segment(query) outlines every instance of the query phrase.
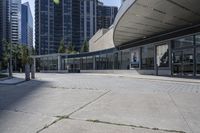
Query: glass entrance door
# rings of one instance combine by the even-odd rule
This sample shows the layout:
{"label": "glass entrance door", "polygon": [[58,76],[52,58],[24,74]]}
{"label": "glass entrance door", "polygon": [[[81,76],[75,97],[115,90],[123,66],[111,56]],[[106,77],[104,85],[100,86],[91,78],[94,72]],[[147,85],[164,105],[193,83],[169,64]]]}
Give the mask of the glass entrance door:
{"label": "glass entrance door", "polygon": [[188,49],[187,49],[176,51],[173,52],[173,75],[176,76],[193,76],[194,74],[194,49],[192,48]]}

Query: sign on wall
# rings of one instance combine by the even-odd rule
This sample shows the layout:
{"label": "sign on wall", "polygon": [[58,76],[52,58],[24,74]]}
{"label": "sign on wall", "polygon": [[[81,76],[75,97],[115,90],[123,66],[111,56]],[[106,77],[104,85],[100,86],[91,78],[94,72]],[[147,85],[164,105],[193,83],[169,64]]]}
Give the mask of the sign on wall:
{"label": "sign on wall", "polygon": [[131,68],[139,68],[140,58],[140,52],[139,48],[137,49],[135,49],[131,50]]}

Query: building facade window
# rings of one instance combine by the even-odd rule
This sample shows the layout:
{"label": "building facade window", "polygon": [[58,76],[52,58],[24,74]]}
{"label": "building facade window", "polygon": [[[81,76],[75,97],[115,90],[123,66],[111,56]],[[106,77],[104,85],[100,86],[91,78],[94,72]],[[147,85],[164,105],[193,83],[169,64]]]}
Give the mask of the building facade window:
{"label": "building facade window", "polygon": [[93,68],[93,56],[88,56],[87,59],[87,70],[92,70]]}
{"label": "building facade window", "polygon": [[157,59],[157,66],[160,67],[169,67],[169,45],[168,44],[165,44],[157,46],[157,57],[156,55]]}
{"label": "building facade window", "polygon": [[121,53],[119,52],[121,55],[121,57],[119,59],[119,63],[121,63],[120,67],[121,65],[121,69],[126,69],[124,70],[129,69],[130,69],[130,49],[126,49],[128,50],[123,50]]}
{"label": "building facade window", "polygon": [[173,49],[181,48],[193,46],[194,45],[193,36],[189,36],[187,37],[186,37],[179,39],[174,40],[174,42],[172,46]]}
{"label": "building facade window", "polygon": [[199,46],[200,44],[200,35],[196,35],[195,40],[196,38],[196,45]]}
{"label": "building facade window", "polygon": [[150,45],[142,47],[142,51],[141,49],[142,53],[142,69],[154,69],[154,46],[153,45]]}
{"label": "building facade window", "polygon": [[197,52],[196,56],[196,60],[197,66],[196,64],[197,70],[197,76],[200,76],[200,48],[199,46],[196,50],[196,54]]}
{"label": "building facade window", "polygon": [[172,56],[173,70],[173,74],[179,76],[193,76],[195,71],[194,70],[194,64],[195,66],[194,57],[194,36],[190,36],[175,40],[174,39],[173,48]]}

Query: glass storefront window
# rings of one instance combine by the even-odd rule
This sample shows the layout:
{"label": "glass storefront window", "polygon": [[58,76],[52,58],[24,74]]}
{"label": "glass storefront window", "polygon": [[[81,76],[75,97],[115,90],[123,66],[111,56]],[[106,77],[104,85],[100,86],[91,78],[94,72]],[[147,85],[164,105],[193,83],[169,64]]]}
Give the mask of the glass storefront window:
{"label": "glass storefront window", "polygon": [[107,58],[106,54],[102,55],[101,58],[102,70],[103,70],[107,69]]}
{"label": "glass storefront window", "polygon": [[133,68],[139,68],[140,58],[140,49],[138,48],[139,49],[135,49],[131,50],[131,58],[130,63],[131,63],[130,67]]}
{"label": "glass storefront window", "polygon": [[87,70],[87,57],[83,57],[82,59],[82,63],[81,61],[82,64],[81,67],[82,65],[81,69],[83,70]]}
{"label": "glass storefront window", "polygon": [[157,66],[160,67],[169,67],[169,46],[167,44],[163,45],[157,46]]}
{"label": "glass storefront window", "polygon": [[43,58],[44,63],[43,66],[44,64],[44,69],[42,70],[49,70],[48,59],[49,58]]}
{"label": "glass storefront window", "polygon": [[194,41],[193,36],[189,36],[184,38],[183,38],[175,40],[174,39],[174,44],[172,46],[174,49],[179,48],[187,47],[192,46],[194,45]]}
{"label": "glass storefront window", "polygon": [[150,45],[142,47],[142,69],[154,69],[154,46],[153,45]]}
{"label": "glass storefront window", "polygon": [[89,70],[93,70],[93,57],[92,56],[88,56],[87,59],[87,68],[85,69]]}
{"label": "glass storefront window", "polygon": [[120,62],[119,58],[120,56],[120,52],[116,52],[115,54],[114,52],[114,69],[119,69],[120,67]]}
{"label": "glass storefront window", "polygon": [[113,55],[114,54],[111,53],[107,54],[107,69],[108,69],[112,70],[113,68]]}
{"label": "glass storefront window", "polygon": [[99,61],[100,63],[100,59],[99,55],[96,55],[95,58],[95,66],[96,70],[100,70],[100,64]]}
{"label": "glass storefront window", "polygon": [[58,70],[58,58],[56,57],[52,57],[51,65],[50,69],[53,70]]}
{"label": "glass storefront window", "polygon": [[122,61],[121,65],[121,69],[130,69],[130,49],[126,50],[123,50],[121,54],[122,54],[122,60],[121,63]]}
{"label": "glass storefront window", "polygon": [[198,35],[195,37],[196,41],[196,45],[200,45],[200,35]]}
{"label": "glass storefront window", "polygon": [[196,55],[197,69],[197,75],[200,76],[200,47],[196,49],[197,55]]}

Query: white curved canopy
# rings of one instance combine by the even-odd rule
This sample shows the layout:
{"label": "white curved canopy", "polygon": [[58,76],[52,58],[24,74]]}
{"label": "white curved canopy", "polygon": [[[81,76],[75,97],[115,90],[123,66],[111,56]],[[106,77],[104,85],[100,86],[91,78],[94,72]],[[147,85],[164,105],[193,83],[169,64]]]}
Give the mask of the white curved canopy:
{"label": "white curved canopy", "polygon": [[185,27],[194,25],[200,23],[200,10],[199,6],[200,4],[200,0],[126,0],[123,4],[118,13],[115,20],[114,25],[114,32],[113,37],[115,45],[115,46],[119,46],[131,41],[134,41],[146,38],[163,33],[177,29]]}

